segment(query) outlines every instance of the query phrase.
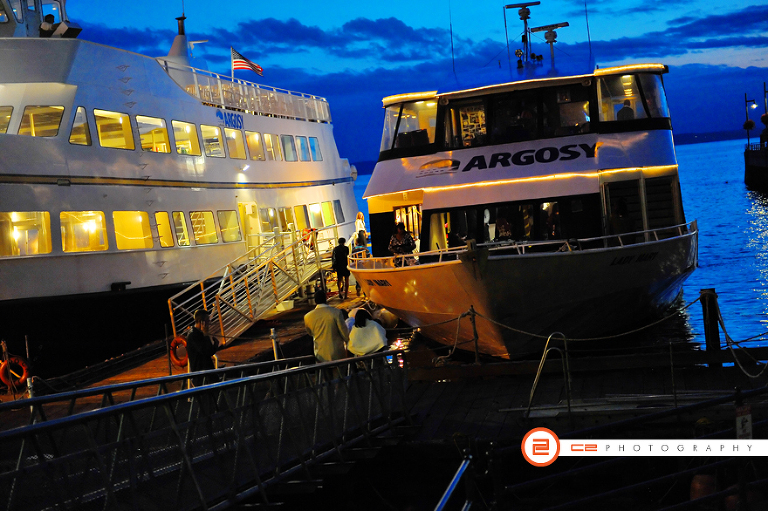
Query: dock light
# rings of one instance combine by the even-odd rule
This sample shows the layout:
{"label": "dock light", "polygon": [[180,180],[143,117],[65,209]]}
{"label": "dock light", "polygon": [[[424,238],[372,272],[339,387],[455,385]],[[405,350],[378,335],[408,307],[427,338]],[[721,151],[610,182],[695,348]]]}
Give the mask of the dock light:
{"label": "dock light", "polygon": [[750,144],[750,130],[754,128],[754,122],[749,119],[749,108],[755,109],[757,106],[755,99],[747,99],[747,95],[745,92],[744,96],[745,102],[745,111],[746,119],[743,128],[747,131],[748,145]]}

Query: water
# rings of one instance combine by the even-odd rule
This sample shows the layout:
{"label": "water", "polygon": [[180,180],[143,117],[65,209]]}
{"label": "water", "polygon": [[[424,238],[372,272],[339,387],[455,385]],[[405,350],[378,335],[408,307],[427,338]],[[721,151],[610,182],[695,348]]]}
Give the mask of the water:
{"label": "water", "polygon": [[[732,339],[739,341],[768,332],[768,195],[746,190],[744,183],[743,140],[716,142],[677,146],[680,179],[686,219],[699,221],[699,267],[684,285],[683,304],[697,299],[701,289],[715,287],[726,328]],[[704,334],[701,305],[697,303],[690,307],[683,326],[687,330],[676,335],[704,344]],[[354,190],[360,207],[368,219],[367,203],[361,198],[371,176],[361,175],[355,183]],[[747,346],[759,346],[768,344],[768,339],[762,342],[758,339],[744,344]]]}

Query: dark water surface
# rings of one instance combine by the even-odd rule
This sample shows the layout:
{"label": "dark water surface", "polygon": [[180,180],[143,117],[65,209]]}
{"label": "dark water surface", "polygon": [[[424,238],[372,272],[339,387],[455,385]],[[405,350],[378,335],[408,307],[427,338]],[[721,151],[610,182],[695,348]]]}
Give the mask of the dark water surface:
{"label": "dark water surface", "polygon": [[[727,330],[733,340],[740,341],[768,331],[768,195],[749,191],[744,184],[743,140],[733,140],[707,143],[676,146],[685,213],[687,221],[697,220],[699,228],[699,267],[685,284],[681,305],[697,299],[701,289],[714,288],[719,296],[719,303]],[[704,334],[701,305],[697,303],[690,307],[683,319],[673,320],[650,331],[645,337],[691,340],[695,343],[704,343]],[[361,175],[355,183],[355,194],[361,209],[368,219],[367,203],[361,198],[371,176]],[[744,344],[754,346],[767,344],[758,339]]]}

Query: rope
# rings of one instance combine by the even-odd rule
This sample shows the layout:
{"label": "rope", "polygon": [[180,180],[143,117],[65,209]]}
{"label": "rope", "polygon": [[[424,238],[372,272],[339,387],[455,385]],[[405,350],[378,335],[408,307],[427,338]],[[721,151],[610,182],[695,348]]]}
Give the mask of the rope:
{"label": "rope", "polygon": [[[733,346],[736,344],[731,338],[727,331],[722,315],[718,305],[717,309],[718,315],[718,321],[723,331],[728,348],[730,350],[736,364],[745,376],[754,379],[759,378],[768,368],[768,364],[764,364],[756,359],[748,352],[744,352],[750,360],[759,366],[762,365],[762,369],[755,375],[751,374],[743,365],[742,363],[736,355],[736,352]],[[744,342],[749,339],[748,339],[739,342]]]}

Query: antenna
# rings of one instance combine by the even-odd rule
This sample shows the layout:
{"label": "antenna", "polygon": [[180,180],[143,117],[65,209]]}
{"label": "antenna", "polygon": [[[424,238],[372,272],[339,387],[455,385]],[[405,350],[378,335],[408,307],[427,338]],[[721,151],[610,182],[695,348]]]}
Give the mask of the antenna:
{"label": "antenna", "polygon": [[[505,29],[505,35],[507,31],[506,14],[506,9],[512,9],[519,8],[518,14],[520,18],[524,23],[524,31],[522,39],[524,47],[524,60],[527,61],[531,52],[530,41],[530,31],[528,27],[528,20],[530,16],[530,11],[529,6],[540,5],[540,1],[535,1],[533,2],[528,2],[505,5],[504,9]],[[510,59],[508,36],[507,37],[507,41],[508,59]]]}
{"label": "antenna", "polygon": [[551,64],[553,68],[555,59],[554,54],[554,44],[556,41],[557,34],[554,29],[568,27],[570,23],[564,22],[560,23],[531,28],[531,33],[546,31],[545,37],[546,41],[550,46],[551,54]]}
{"label": "antenna", "polygon": [[451,42],[452,63],[454,76],[457,80],[455,66],[454,45],[452,27],[452,15],[451,4],[450,0],[449,1],[449,23]]}

